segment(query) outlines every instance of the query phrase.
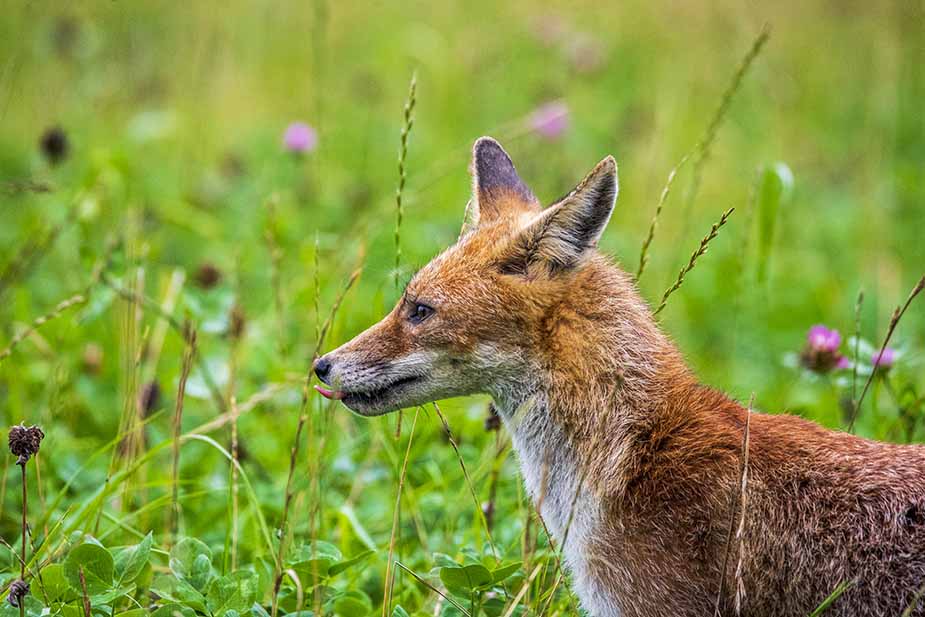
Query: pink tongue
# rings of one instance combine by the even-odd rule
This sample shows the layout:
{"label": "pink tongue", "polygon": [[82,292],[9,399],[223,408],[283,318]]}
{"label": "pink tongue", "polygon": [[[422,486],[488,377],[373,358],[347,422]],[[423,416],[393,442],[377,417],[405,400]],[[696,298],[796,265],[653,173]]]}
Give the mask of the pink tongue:
{"label": "pink tongue", "polygon": [[314,385],[314,389],[326,398],[334,400],[339,400],[344,398],[345,393],[341,391],[334,391],[326,389],[318,385]]}

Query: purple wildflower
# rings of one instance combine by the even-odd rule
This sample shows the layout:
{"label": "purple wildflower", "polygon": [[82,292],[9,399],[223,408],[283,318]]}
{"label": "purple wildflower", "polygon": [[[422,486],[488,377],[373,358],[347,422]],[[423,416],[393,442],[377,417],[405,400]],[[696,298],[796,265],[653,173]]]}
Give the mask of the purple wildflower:
{"label": "purple wildflower", "polygon": [[566,132],[569,127],[569,111],[567,106],[562,100],[545,104],[538,108],[530,115],[528,123],[531,129],[544,138],[550,140],[555,140],[559,138]]}
{"label": "purple wildflower", "polygon": [[285,148],[291,152],[299,154],[312,151],[317,147],[318,137],[317,132],[314,128],[307,124],[302,122],[294,122],[289,125],[285,131],[283,140]]}
{"label": "purple wildflower", "polygon": [[809,329],[807,337],[807,342],[809,346],[821,351],[836,352],[840,346],[841,342],[841,337],[839,332],[834,329],[830,329],[823,325],[815,325]]}
{"label": "purple wildflower", "polygon": [[896,358],[896,352],[893,348],[885,347],[882,352],[880,351],[874,352],[872,355],[871,361],[874,367],[886,370],[892,367]]}
{"label": "purple wildflower", "polygon": [[840,354],[838,350],[841,344],[841,335],[837,330],[828,328],[823,325],[814,325],[808,332],[806,345],[800,357],[803,366],[816,373],[824,374],[836,369],[848,368],[850,364],[846,358]]}

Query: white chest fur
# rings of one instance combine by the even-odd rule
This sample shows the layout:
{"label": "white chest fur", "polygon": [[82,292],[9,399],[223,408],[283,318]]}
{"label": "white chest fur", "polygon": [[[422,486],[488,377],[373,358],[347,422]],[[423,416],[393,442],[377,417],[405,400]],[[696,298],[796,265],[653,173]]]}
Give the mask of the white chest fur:
{"label": "white chest fur", "polygon": [[588,567],[588,542],[599,529],[601,524],[599,502],[591,492],[585,489],[575,454],[561,430],[550,418],[544,397],[537,395],[525,404],[514,407],[496,399],[502,417],[511,433],[526,488],[558,545],[563,551],[565,564],[572,574],[572,587],[578,596],[584,609],[594,617],[619,617],[620,612],[612,590],[606,590]]}

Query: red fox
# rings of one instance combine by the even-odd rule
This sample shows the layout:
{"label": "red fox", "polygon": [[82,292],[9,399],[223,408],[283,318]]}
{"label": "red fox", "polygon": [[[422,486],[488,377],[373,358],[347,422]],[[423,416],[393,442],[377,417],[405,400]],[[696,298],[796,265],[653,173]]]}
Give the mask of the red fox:
{"label": "red fox", "polygon": [[[618,190],[615,159],[605,158],[568,195],[545,209],[517,173],[509,155],[491,138],[480,138],[473,147],[473,193],[459,240],[413,276],[397,306],[379,323],[315,362],[320,393],[367,417],[440,399],[479,393],[490,394],[513,440],[526,486],[552,533],[561,542],[581,605],[593,617],[746,615],[751,616],[806,616],[842,584],[850,585],[825,613],[832,616],[897,616],[915,603],[925,586],[925,446],[883,444],[827,429],[795,416],[751,414],[745,512],[736,507],[747,409],[723,394],[699,383],[670,339],[662,332],[630,276],[597,251],[596,244],[610,218]],[[742,541],[729,561],[724,559],[731,527],[743,518]],[[909,613],[925,615],[925,598]]]}

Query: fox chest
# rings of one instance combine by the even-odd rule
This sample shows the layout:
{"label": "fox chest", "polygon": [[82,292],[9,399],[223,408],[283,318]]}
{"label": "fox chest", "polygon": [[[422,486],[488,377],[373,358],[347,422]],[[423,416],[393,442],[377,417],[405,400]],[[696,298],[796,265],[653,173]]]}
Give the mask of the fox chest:
{"label": "fox chest", "polygon": [[571,574],[572,587],[580,599],[583,607],[594,617],[619,617],[621,613],[614,591],[605,589],[604,582],[594,577],[594,569],[589,566],[589,545],[602,532],[601,507],[595,496],[583,486],[580,469],[574,453],[560,430],[549,421],[542,409],[534,409],[515,422],[512,415],[502,412],[511,432],[513,445],[517,454],[524,483],[528,493],[564,557],[565,565]]}

